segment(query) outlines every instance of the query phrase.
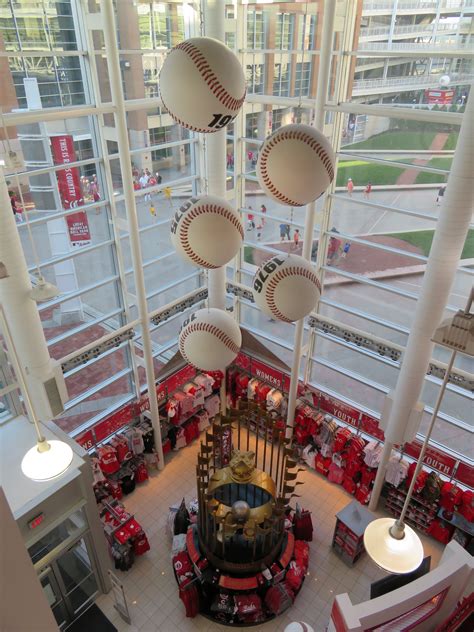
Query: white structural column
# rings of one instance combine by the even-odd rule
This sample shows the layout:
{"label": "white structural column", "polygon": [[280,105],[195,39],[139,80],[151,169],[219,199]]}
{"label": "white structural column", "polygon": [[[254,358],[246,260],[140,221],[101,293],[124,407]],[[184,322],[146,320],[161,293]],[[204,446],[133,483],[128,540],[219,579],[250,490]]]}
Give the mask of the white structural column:
{"label": "white structural column", "polygon": [[[226,128],[219,131],[206,135],[206,165],[208,189],[208,194],[226,199]],[[204,21],[205,35],[224,42],[225,38],[225,0],[204,0]],[[210,307],[225,309],[226,295],[226,267],[223,266],[214,270],[208,270],[208,303]]]}
{"label": "white structural column", "polygon": [[152,351],[152,343],[149,325],[147,300],[146,295],[136,202],[134,192],[130,158],[130,150],[124,96],[123,91],[114,7],[112,0],[102,0],[101,5],[104,40],[110,79],[110,86],[113,102],[116,108],[114,116],[117,133],[118,148],[120,157],[123,186],[128,225],[138,311],[142,330],[143,351],[151,415],[156,447],[158,453],[160,470],[164,467],[160,422],[155,383],[154,366]]}
{"label": "white structural column", "polygon": [[[226,128],[219,131],[206,135],[206,157],[207,193],[225,199],[226,195]],[[205,35],[224,42],[225,38],[225,0],[204,0],[204,21]],[[226,304],[226,266],[208,271],[208,303],[209,307],[225,310]],[[226,401],[226,380],[224,379],[221,384],[220,395],[221,414],[225,414],[227,406]],[[225,367],[223,371],[225,376]]]}
{"label": "white structural column", "polygon": [[[336,5],[336,0],[325,0],[323,18],[322,37],[315,107],[314,126],[322,132],[324,127],[325,113],[324,107],[327,99],[332,53],[333,30]],[[302,347],[305,318],[297,322],[295,327],[293,359],[289,392],[286,437],[291,439],[293,434],[294,420],[299,372],[302,354]],[[305,220],[303,250],[302,254],[305,259],[311,260],[312,244],[316,211],[316,201],[307,205]]]}
{"label": "white structural column", "polygon": [[0,300],[8,327],[14,341],[19,361],[21,365],[36,417],[43,420],[51,419],[51,410],[41,381],[52,377],[52,365],[36,303],[29,296],[32,287],[14,215],[13,215],[3,168],[0,166],[0,264]]}
{"label": "white structural column", "polygon": [[420,396],[429,362],[431,358],[434,344],[431,339],[443,316],[472,217],[473,207],[472,176],[472,167],[474,156],[472,141],[474,134],[474,99],[470,98],[464,116],[442,206],[436,228],[412,324],[393,397],[393,405],[384,426],[385,430],[385,443],[373,490],[369,508],[376,508],[384,480],[386,467],[394,444],[400,440],[409,441],[413,438],[407,431],[407,425],[411,414]]}

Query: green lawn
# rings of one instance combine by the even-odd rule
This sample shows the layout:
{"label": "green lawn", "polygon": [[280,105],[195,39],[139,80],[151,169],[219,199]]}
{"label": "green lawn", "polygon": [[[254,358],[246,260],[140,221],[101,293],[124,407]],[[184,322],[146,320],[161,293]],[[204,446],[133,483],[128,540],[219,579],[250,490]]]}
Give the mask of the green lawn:
{"label": "green lawn", "polygon": [[254,247],[252,246],[245,245],[244,248],[244,260],[245,262],[250,264],[254,264]]}
{"label": "green lawn", "polygon": [[[369,139],[344,146],[344,149],[362,149],[385,150],[428,150],[437,132],[432,130],[426,131],[420,130],[406,131],[390,130],[373,136]],[[454,150],[456,146],[458,136],[458,132],[451,132],[443,149],[448,150]]]}
{"label": "green lawn", "polygon": [[[428,172],[419,172],[415,181],[416,185],[417,184],[443,183],[447,181],[447,176],[437,174]],[[427,166],[435,168],[451,170],[452,157],[448,156],[443,156],[441,157],[434,157],[429,161]]]}
{"label": "green lawn", "polygon": [[344,146],[344,149],[360,149],[389,150],[398,150],[402,149],[411,150],[421,150],[429,148],[435,136],[436,132],[430,132],[386,131],[371,137],[369,139]]}
{"label": "green lawn", "polygon": [[358,161],[341,161],[338,166],[336,186],[345,186],[349,177],[351,177],[355,186],[365,186],[369,181],[374,185],[389,185],[396,184],[398,177],[405,171],[405,167],[401,168],[389,165],[384,165],[366,162],[357,160]]}
{"label": "green lawn", "polygon": [[[434,230],[420,230],[422,231],[417,231],[397,233],[389,233],[387,236],[398,238],[420,248],[425,256],[429,255],[430,250],[434,234]],[[467,236],[461,256],[461,259],[469,259],[474,258],[474,229],[470,229]]]}

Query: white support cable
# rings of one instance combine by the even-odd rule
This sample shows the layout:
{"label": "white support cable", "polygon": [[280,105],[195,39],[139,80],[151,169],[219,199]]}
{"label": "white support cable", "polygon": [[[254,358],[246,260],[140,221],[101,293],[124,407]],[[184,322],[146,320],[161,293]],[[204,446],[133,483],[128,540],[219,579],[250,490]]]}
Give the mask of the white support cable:
{"label": "white support cable", "polygon": [[110,78],[110,87],[113,100],[116,110],[114,114],[121,165],[123,186],[129,225],[129,232],[131,252],[135,275],[135,283],[139,316],[142,332],[142,339],[151,415],[156,447],[158,453],[160,470],[164,468],[164,462],[158,404],[156,392],[153,355],[151,335],[149,330],[148,309],[143,269],[136,202],[134,193],[132,171],[129,162],[129,154],[130,150],[124,97],[120,64],[120,59],[117,41],[115,12],[112,0],[101,0],[101,8],[103,15],[103,30],[105,47]]}

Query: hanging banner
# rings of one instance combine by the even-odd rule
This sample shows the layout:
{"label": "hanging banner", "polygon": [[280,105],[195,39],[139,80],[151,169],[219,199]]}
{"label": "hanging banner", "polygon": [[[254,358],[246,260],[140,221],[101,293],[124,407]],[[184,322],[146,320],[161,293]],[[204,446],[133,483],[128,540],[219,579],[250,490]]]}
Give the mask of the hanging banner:
{"label": "hanging banner", "polygon": [[358,428],[361,414],[358,410],[340,402],[321,392],[320,397],[320,408],[343,422]]}
{"label": "hanging banner", "polygon": [[[445,453],[428,446],[423,461],[424,464],[435,469],[443,474],[450,476],[454,474],[456,462],[457,462],[455,458],[450,456]],[[405,444],[404,448],[404,452],[408,455],[418,459],[422,445],[418,440],[413,441],[413,442]]]}
{"label": "hanging banner", "polygon": [[[84,204],[81,187],[80,174],[78,167],[71,167],[56,172],[58,187],[63,207],[63,209],[68,210],[80,206]],[[87,215],[83,210],[79,212],[65,217],[68,228],[70,243],[74,246],[84,246],[90,244],[91,239]],[[69,135],[51,136],[51,146],[53,158],[56,165],[61,164],[68,164],[77,160],[74,147],[73,137]]]}

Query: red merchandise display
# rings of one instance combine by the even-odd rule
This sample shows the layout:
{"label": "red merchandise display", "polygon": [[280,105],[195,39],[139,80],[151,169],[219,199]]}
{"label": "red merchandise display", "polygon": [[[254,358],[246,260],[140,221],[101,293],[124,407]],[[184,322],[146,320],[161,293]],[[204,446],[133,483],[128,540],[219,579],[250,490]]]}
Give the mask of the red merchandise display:
{"label": "red merchandise display", "polygon": [[324,458],[321,454],[317,454],[315,461],[315,469],[321,474],[328,477],[329,470],[330,464],[331,466],[332,461],[331,457]]}
{"label": "red merchandise display", "polygon": [[191,585],[184,588],[185,589],[180,588],[179,593],[179,597],[183,603],[185,608],[186,617],[191,618],[196,617],[199,613],[199,594],[196,585]]}

